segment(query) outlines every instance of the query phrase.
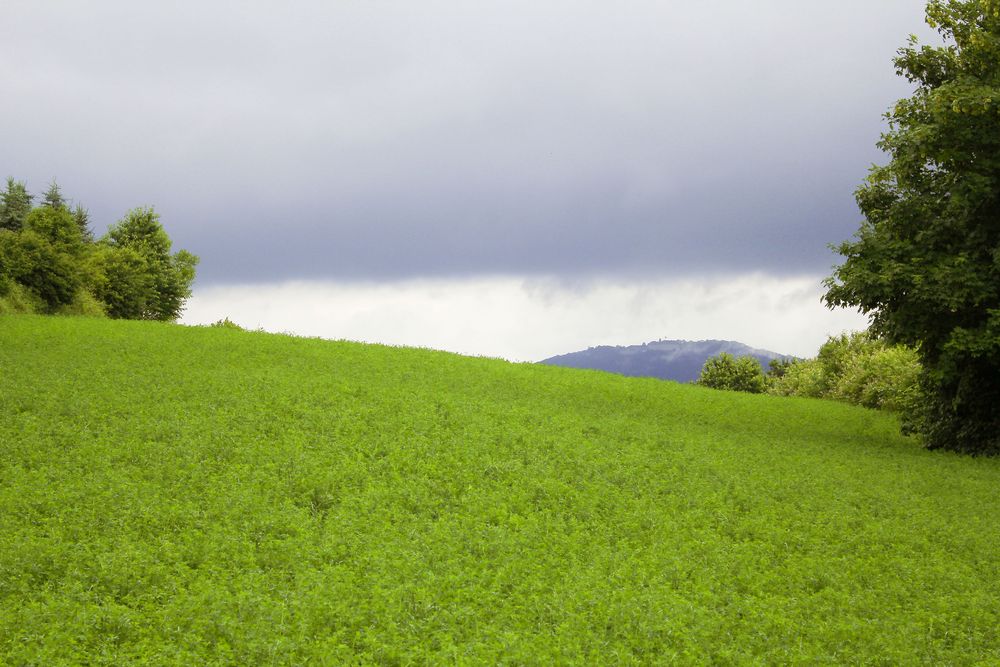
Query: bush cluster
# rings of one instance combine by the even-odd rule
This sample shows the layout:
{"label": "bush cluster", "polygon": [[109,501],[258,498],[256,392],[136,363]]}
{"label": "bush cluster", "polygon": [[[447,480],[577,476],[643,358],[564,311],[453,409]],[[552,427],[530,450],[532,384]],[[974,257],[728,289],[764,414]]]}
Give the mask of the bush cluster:
{"label": "bush cluster", "polygon": [[89,215],[81,205],[72,210],[54,182],[44,194],[40,205],[32,206],[32,197],[23,183],[8,177],[6,188],[0,195],[0,313],[32,312],[48,314],[74,314],[129,319],[176,320],[190,294],[198,258],[184,249],[171,254],[171,242],[153,209],[148,207],[135,208],[110,227],[105,236],[95,240],[89,226]]}
{"label": "bush cluster", "polygon": [[817,358],[798,361],[790,365],[782,376],[770,378],[769,392],[774,394],[836,399],[867,407],[909,413],[919,404],[921,367],[916,351],[906,346],[889,344],[873,337],[867,332],[855,332],[832,337],[821,347]]}
{"label": "bush cluster", "polygon": [[866,331],[830,337],[814,359],[777,359],[772,361],[766,374],[755,358],[747,356],[735,358],[725,353],[708,359],[697,383],[712,388],[779,395],[835,399],[862,406],[910,414],[919,406],[921,394],[920,383],[921,367],[916,351],[906,346],[892,345],[873,337]]}
{"label": "bush cluster", "polygon": [[710,388],[755,393],[761,393],[765,391],[767,386],[765,376],[761,366],[756,358],[749,356],[736,357],[724,352],[707,360],[696,383]]}

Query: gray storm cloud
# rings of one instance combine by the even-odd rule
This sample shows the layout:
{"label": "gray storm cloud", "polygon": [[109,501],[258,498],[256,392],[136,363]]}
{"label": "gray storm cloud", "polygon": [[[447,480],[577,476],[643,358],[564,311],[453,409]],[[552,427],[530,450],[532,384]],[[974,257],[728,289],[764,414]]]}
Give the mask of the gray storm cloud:
{"label": "gray storm cloud", "polygon": [[824,273],[835,260],[825,245],[850,236],[859,221],[851,193],[875,160],[881,113],[908,88],[893,76],[890,58],[909,32],[924,33],[920,0],[642,2],[73,3],[6,2],[0,30],[0,65],[5,101],[0,110],[4,138],[3,169],[39,191],[53,177],[90,209],[100,228],[134,205],[155,204],[176,243],[202,256],[199,284],[315,279],[369,280],[480,274],[664,274],[762,271],[774,274]]}

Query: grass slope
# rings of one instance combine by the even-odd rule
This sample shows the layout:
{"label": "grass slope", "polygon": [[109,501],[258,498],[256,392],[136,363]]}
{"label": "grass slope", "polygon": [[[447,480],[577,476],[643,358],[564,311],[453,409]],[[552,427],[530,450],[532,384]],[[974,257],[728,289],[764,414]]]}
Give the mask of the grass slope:
{"label": "grass slope", "polygon": [[67,318],[6,316],[0,327],[0,664],[345,664],[501,663],[516,664],[823,662],[896,664],[1000,662],[1000,462],[927,452],[901,437],[891,416],[829,402],[732,394],[665,382],[431,352],[208,328]]}

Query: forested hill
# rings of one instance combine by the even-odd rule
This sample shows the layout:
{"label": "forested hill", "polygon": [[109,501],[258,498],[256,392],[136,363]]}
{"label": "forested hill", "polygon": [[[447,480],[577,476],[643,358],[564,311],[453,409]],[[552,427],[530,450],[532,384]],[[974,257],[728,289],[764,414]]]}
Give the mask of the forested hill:
{"label": "forested hill", "polygon": [[792,357],[767,350],[757,349],[735,341],[711,340],[696,341],[674,340],[662,340],[630,346],[600,346],[552,357],[538,363],[573,368],[601,370],[634,377],[652,377],[683,382],[696,381],[705,362],[708,358],[724,352],[736,356],[751,356],[757,359],[765,369],[772,359]]}

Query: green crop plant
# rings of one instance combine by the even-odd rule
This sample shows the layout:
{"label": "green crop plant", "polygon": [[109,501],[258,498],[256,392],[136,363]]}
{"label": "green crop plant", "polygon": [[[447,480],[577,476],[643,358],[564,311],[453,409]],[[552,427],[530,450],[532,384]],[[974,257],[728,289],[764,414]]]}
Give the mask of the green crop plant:
{"label": "green crop plant", "polygon": [[8,315],[0,324],[0,665],[373,664],[997,664],[1000,660],[1000,461],[929,451],[900,435],[894,415],[829,401],[716,391],[668,382],[408,349],[152,322]]}

